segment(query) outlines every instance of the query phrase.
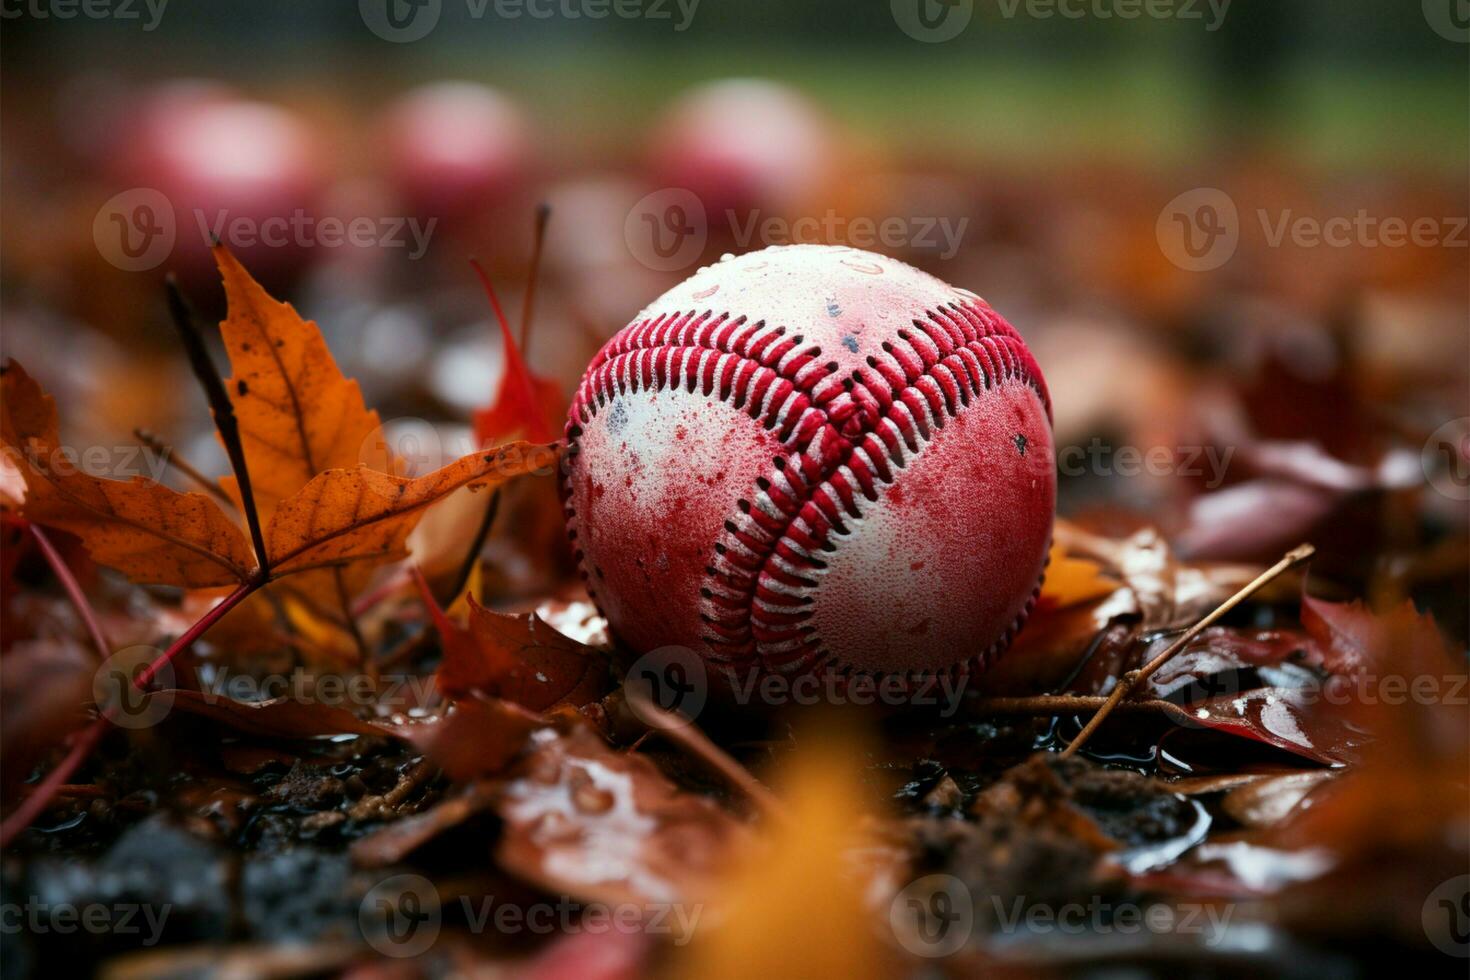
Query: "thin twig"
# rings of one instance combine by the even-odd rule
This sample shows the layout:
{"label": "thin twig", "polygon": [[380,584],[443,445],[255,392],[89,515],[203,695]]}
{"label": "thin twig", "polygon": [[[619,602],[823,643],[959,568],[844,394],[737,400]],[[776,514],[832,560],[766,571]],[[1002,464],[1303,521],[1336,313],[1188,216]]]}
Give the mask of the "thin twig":
{"label": "thin twig", "polygon": [[111,655],[110,644],[97,619],[95,612],[75,577],[41,527],[34,523],[28,523],[27,528],[56,576],[61,583],[78,615],[88,632],[101,660],[106,661]]}
{"label": "thin twig", "polygon": [[132,433],[147,448],[161,457],[165,462],[190,479],[202,489],[233,509],[237,506],[216,480],[208,477],[191,464],[171,446],[165,443],[155,434],[143,428],[135,428]]}
{"label": "thin twig", "polygon": [[265,577],[259,574],[238,586],[202,616],[187,630],[176,639],[163,654],[153,660],[134,680],[134,685],[141,689],[151,682],[158,672],[179,654],[190,647],[195,641],[233,609],[265,583]]}
{"label": "thin twig", "polygon": [[536,292],[547,227],[551,213],[550,204],[543,202],[536,208],[533,245],[523,306],[520,327],[520,349],[523,357],[528,357],[528,345]]}
{"label": "thin twig", "polygon": [[[1027,697],[1001,697],[981,698],[966,710],[977,714],[1054,716],[1092,713],[1101,709],[1108,701],[1106,696],[1070,695],[1039,695]],[[1114,710],[1126,712],[1158,712],[1179,720],[1187,720],[1188,714],[1177,703],[1156,699],[1123,701]]]}
{"label": "thin twig", "polygon": [[1104,702],[1084,727],[1061,754],[1063,758],[1074,756],[1113,710],[1129,695],[1135,687],[1145,681],[1204,630],[1261,588],[1291,568],[1309,559],[1316,551],[1312,545],[1304,543],[1293,549],[1181,635],[1175,642],[1142,667],[1125,673]]}
{"label": "thin twig", "polygon": [[166,279],[169,310],[182,341],[192,369],[205,391],[218,432],[227,452],[239,490],[242,506],[262,574],[268,574],[269,560],[255,502],[239,427],[232,404],[219,371],[209,354],[186,301],[175,278],[171,275]]}
{"label": "thin twig", "polygon": [[752,801],[766,816],[780,820],[787,820],[789,815],[781,801],[743,766],[717,746],[696,726],[686,717],[663,708],[641,691],[632,686],[625,688],[625,694],[638,717],[670,741],[707,765]]}

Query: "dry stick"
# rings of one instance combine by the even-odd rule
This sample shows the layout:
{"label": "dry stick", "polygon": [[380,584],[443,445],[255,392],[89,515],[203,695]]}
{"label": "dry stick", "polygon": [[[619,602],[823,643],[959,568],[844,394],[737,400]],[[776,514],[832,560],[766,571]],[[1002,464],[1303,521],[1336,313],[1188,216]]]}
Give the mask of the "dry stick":
{"label": "dry stick", "polygon": [[135,428],[132,433],[145,447],[162,457],[165,462],[193,481],[202,489],[233,509],[237,506],[216,480],[211,479],[193,466],[171,446],[165,443],[155,434],[143,428]]}
{"label": "dry stick", "polygon": [[781,820],[788,820],[789,814],[780,800],[737,761],[715,745],[690,719],[661,707],[636,688],[628,687],[624,691],[636,715],[650,725],[650,729],[663,735],[673,743],[712,768],[731,785],[742,792],[767,816]]}
{"label": "dry stick", "polygon": [[[1025,697],[999,697],[981,698],[973,705],[973,711],[980,714],[1052,716],[1095,712],[1102,708],[1109,698],[1102,696],[1064,695],[1040,695]],[[1188,713],[1177,703],[1156,699],[1122,701],[1113,710],[1136,713],[1159,712],[1181,722],[1189,719]]]}
{"label": "dry stick", "polygon": [[171,273],[166,279],[169,310],[195,375],[205,391],[218,432],[225,447],[238,485],[242,507],[251,535],[261,576],[269,575],[269,560],[255,503],[238,424],[231,402],[218,369],[210,356],[175,277]]}
{"label": "dry stick", "polygon": [[73,606],[88,632],[101,660],[106,661],[111,655],[110,645],[90,604],[75,577],[41,527],[34,523],[28,523],[27,528],[56,576],[61,583]]}
{"label": "dry stick", "polygon": [[1171,645],[1142,667],[1125,673],[1094,715],[1060,755],[1063,759],[1075,755],[1108,716],[1136,686],[1150,677],[1206,628],[1216,622],[1237,605],[1286,571],[1315,555],[1315,548],[1310,544],[1304,543],[1286,553],[1279,561],[1259,575],[1185,632]]}
{"label": "dry stick", "polygon": [[[88,757],[109,726],[115,707],[109,707],[96,720],[76,734],[70,750],[60,763],[43,779],[9,817],[0,824],[0,848],[4,848],[45,810],[61,787],[67,784],[72,776]],[[239,586],[172,643],[169,648],[132,679],[132,684],[142,691],[166,663],[170,662],[227,613],[262,585],[265,578],[257,576]]]}
{"label": "dry stick", "polygon": [[547,228],[551,212],[550,204],[543,202],[538,205],[536,210],[532,252],[526,289],[521,318],[519,343],[522,357],[526,358],[536,291]]}

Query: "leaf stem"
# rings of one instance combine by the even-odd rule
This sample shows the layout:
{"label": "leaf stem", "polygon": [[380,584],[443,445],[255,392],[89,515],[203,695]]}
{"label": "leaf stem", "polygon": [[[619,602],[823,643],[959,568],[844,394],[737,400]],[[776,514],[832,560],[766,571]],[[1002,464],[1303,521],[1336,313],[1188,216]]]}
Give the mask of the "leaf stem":
{"label": "leaf stem", "polygon": [[1102,723],[1136,687],[1151,676],[1204,630],[1257,591],[1291,568],[1311,558],[1316,550],[1310,543],[1304,543],[1289,551],[1277,562],[1239,590],[1185,632],[1171,645],[1142,667],[1125,673],[1093,716],[1078,734],[1061,753],[1061,758],[1068,758],[1076,754]]}
{"label": "leaf stem", "polygon": [[66,592],[73,606],[88,632],[101,660],[106,661],[111,655],[110,644],[98,621],[95,611],[86,597],[77,580],[49,538],[39,525],[29,521],[27,528]]}
{"label": "leaf stem", "polygon": [[163,654],[156,658],[134,678],[134,684],[142,690],[164,666],[189,647],[202,635],[245,599],[266,583],[266,575],[258,573],[240,585],[214,606],[171,644]]}

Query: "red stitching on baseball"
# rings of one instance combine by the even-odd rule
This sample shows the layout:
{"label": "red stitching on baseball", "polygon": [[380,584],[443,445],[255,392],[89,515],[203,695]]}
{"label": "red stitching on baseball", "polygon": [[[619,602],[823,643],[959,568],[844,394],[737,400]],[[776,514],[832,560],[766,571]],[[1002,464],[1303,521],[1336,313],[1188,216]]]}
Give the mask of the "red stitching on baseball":
{"label": "red stitching on baseball", "polygon": [[[1012,326],[981,301],[927,310],[866,361],[868,368],[838,379],[836,362],[819,364],[820,350],[782,328],[710,311],[669,313],[633,324],[614,336],[595,357],[574,400],[567,430],[569,460],[578,453],[576,438],[601,407],[625,392],[684,386],[729,403],[777,433],[790,454],[775,458],[770,476],[758,478],[755,493],[738,501],[739,512],[726,521],[699,594],[713,660],[737,665],[759,657],[764,667],[786,671],[835,665],[808,622],[819,581],[810,574],[827,566],[818,555],[832,552],[849,530],[843,518],[861,519],[860,498],[872,502],[913,455],[976,397],[1000,382],[1017,381],[1035,388],[1050,420],[1052,407],[1037,365]],[[995,644],[950,671],[961,673],[1002,653],[1028,616],[1042,587],[1039,580],[1023,609]],[[569,537],[590,596],[597,598],[584,564],[569,481],[564,470],[563,492]]]}

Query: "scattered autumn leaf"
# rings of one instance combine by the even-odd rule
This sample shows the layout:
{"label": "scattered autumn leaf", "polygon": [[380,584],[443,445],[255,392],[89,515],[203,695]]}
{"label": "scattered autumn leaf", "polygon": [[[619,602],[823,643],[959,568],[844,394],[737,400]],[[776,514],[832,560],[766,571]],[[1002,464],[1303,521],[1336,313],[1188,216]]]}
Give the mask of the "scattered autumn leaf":
{"label": "scattered autumn leaf", "polygon": [[369,559],[384,561],[406,556],[405,541],[425,508],[465,485],[480,489],[496,486],[511,478],[549,467],[556,456],[554,449],[515,443],[467,456],[419,478],[397,477],[361,466],[351,470],[335,469],[320,474],[278,508],[266,532],[267,549],[274,570],[281,574]]}
{"label": "scattered autumn leaf", "polygon": [[564,733],[551,729],[534,740],[529,754],[514,767],[496,805],[505,827],[495,855],[503,867],[551,893],[613,904],[683,903],[691,907],[709,896],[715,881],[748,842],[746,829],[707,798],[678,790],[647,757],[613,751],[592,729],[575,720]]}
{"label": "scattered autumn leaf", "polygon": [[509,614],[491,611],[468,596],[468,625],[462,628],[441,614],[434,618],[444,644],[444,658],[435,678],[441,691],[454,698],[476,690],[507,699],[539,712],[564,704],[579,708],[606,693],[609,680],[607,655],[562,634],[533,613]]}
{"label": "scattered autumn leaf", "polygon": [[500,387],[491,406],[476,412],[474,418],[475,435],[480,445],[492,445],[519,435],[540,443],[554,439],[555,423],[565,412],[565,401],[558,385],[552,381],[533,374],[524,360],[490,281],[478,263],[474,263],[474,269],[488,296],[500,330],[505,369]]}
{"label": "scattered autumn leaf", "polygon": [[537,715],[504,700],[483,698],[466,698],[455,701],[448,712],[433,720],[404,722],[392,728],[391,733],[410,742],[443,769],[453,780],[468,780],[500,771],[521,752],[530,733],[546,725],[546,721]]}
{"label": "scattered autumn leaf", "polygon": [[[364,467],[384,473],[397,473],[397,462],[382,435],[378,413],[366,407],[358,383],[342,375],[315,322],[303,320],[291,305],[271,298],[224,246],[214,246],[214,255],[223,279],[229,312],[219,327],[234,374],[225,381],[237,419],[261,525],[269,525],[278,507],[327,469]],[[232,476],[221,481],[239,502],[239,487]]]}
{"label": "scattered autumn leaf", "polygon": [[117,568],[138,582],[203,587],[236,583],[248,577],[255,563],[245,536],[214,500],[201,493],[181,493],[138,476],[126,482],[89,475],[76,466],[76,455],[63,451],[55,403],[15,360],[4,365],[1,387],[0,438],[25,478],[27,491],[23,514],[34,521],[77,534],[97,562]]}
{"label": "scattered autumn leaf", "polygon": [[808,740],[791,761],[777,792],[790,807],[790,817],[774,828],[759,859],[747,861],[728,878],[720,896],[718,928],[698,934],[685,955],[680,975],[719,978],[782,976],[849,980],[886,974],[884,953],[878,945],[863,898],[865,887],[852,873],[848,851],[854,844],[864,798],[853,763],[864,753],[840,732],[825,732]]}

